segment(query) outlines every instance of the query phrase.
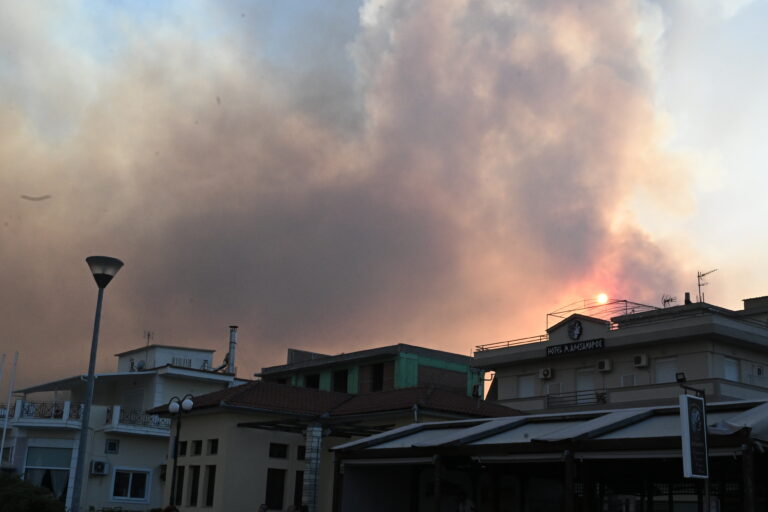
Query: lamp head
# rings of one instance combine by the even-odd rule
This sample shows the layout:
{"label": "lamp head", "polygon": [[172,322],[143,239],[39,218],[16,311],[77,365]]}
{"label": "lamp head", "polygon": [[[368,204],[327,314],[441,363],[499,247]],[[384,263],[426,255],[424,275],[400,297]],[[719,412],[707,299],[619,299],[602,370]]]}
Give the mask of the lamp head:
{"label": "lamp head", "polygon": [[168,405],[168,409],[169,413],[173,414],[177,414],[179,412],[180,406],[179,402],[176,400],[172,400]]}
{"label": "lamp head", "polygon": [[123,265],[122,261],[115,258],[104,256],[91,256],[86,259],[98,287],[102,289],[106,287]]}
{"label": "lamp head", "polygon": [[184,411],[190,411],[193,407],[193,402],[190,397],[185,397],[183,401],[182,399],[181,406]]}

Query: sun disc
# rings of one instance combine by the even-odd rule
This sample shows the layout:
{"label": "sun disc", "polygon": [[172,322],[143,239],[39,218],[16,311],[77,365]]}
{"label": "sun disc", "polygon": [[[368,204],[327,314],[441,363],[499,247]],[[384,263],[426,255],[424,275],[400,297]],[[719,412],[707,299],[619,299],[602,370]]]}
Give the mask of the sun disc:
{"label": "sun disc", "polygon": [[597,302],[601,304],[606,304],[608,300],[608,295],[605,293],[601,293],[597,295]]}

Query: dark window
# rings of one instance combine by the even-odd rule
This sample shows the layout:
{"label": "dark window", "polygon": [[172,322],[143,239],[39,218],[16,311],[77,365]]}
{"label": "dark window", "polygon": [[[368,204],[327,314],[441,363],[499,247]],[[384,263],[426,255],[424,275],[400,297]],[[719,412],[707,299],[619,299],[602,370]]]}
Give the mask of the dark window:
{"label": "dark window", "polygon": [[187,441],[180,441],[179,444],[179,456],[186,456],[187,450]]}
{"label": "dark window", "polygon": [[206,487],[205,502],[205,506],[209,507],[213,506],[214,498],[215,485],[216,469],[216,465],[207,465],[206,468]]}
{"label": "dark window", "polygon": [[320,374],[312,374],[310,375],[306,375],[304,379],[305,383],[305,387],[315,389],[319,389],[320,379]]}
{"label": "dark window", "polygon": [[176,486],[176,496],[173,504],[181,504],[183,493],[183,487],[185,471],[185,467],[180,465],[177,469]]}
{"label": "dark window", "polygon": [[296,509],[299,509],[302,504],[303,498],[303,471],[296,471],[295,475],[294,492],[293,504]]}
{"label": "dark window", "polygon": [[283,507],[283,498],[285,482],[286,470],[282,469],[268,468],[267,479],[265,503],[268,509],[274,509],[281,510]]}
{"label": "dark window", "polygon": [[202,440],[196,440],[192,441],[192,455],[201,455],[202,453]]}
{"label": "dark window", "polygon": [[119,454],[119,439],[107,439],[105,445],[105,453],[110,454]]}
{"label": "dark window", "polygon": [[383,389],[384,373],[384,366],[381,362],[377,364],[371,365],[371,391],[380,391]]}
{"label": "dark window", "polygon": [[346,393],[348,388],[347,389],[348,375],[348,370],[344,369],[333,372],[333,391]]}
{"label": "dark window", "polygon": [[115,475],[113,489],[113,498],[134,499],[144,500],[147,496],[147,488],[148,472],[140,471],[116,470]]}
{"label": "dark window", "polygon": [[280,458],[284,459],[287,458],[288,448],[288,444],[276,443],[270,443],[269,450],[269,457],[274,458]]}
{"label": "dark window", "polygon": [[200,466],[190,466],[190,482],[189,497],[188,506],[197,506],[198,500],[198,493],[200,473]]}
{"label": "dark window", "polygon": [[207,454],[210,455],[214,455],[218,453],[218,439],[209,439],[208,441],[208,445]]}
{"label": "dark window", "polygon": [[300,444],[297,448],[297,459],[300,460],[305,460],[306,450],[306,446]]}

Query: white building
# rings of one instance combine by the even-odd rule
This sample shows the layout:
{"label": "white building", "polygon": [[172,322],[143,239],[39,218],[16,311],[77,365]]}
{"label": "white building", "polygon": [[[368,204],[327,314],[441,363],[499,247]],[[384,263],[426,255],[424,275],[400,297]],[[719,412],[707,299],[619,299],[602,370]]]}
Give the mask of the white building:
{"label": "white building", "polygon": [[[228,362],[214,371],[213,350],[199,349],[161,345],[151,345],[117,354],[117,371],[113,373],[97,373],[90,420],[81,510],[121,507],[125,510],[145,510],[161,507],[170,429],[170,420],[145,413],[150,408],[167,403],[172,396],[196,395],[230,387],[238,383],[230,369],[234,369],[234,345],[230,344]],[[86,375],[77,376],[16,390],[17,399],[7,407],[0,408],[8,413],[10,430],[3,456],[3,469],[16,472],[32,483],[48,488],[69,508],[71,503],[83,404],[86,392]]]}

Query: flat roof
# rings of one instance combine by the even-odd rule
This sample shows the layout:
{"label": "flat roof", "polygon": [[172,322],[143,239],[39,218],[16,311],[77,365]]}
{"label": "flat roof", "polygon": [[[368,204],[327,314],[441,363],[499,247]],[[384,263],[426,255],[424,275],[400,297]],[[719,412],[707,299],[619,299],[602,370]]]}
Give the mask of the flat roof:
{"label": "flat roof", "polygon": [[137,352],[145,351],[154,348],[162,348],[169,349],[190,351],[211,353],[215,352],[215,349],[205,349],[195,348],[180,346],[166,345],[160,344],[151,344],[143,347],[133,349],[115,354],[115,356],[121,356]]}
{"label": "flat roof", "polygon": [[470,365],[472,360],[471,356],[466,356],[450,352],[406,344],[393,345],[322,357],[305,361],[262,368],[261,372],[254,375],[272,376],[309,368],[317,368],[336,365],[340,363],[369,359],[403,353],[411,353],[462,364]]}

